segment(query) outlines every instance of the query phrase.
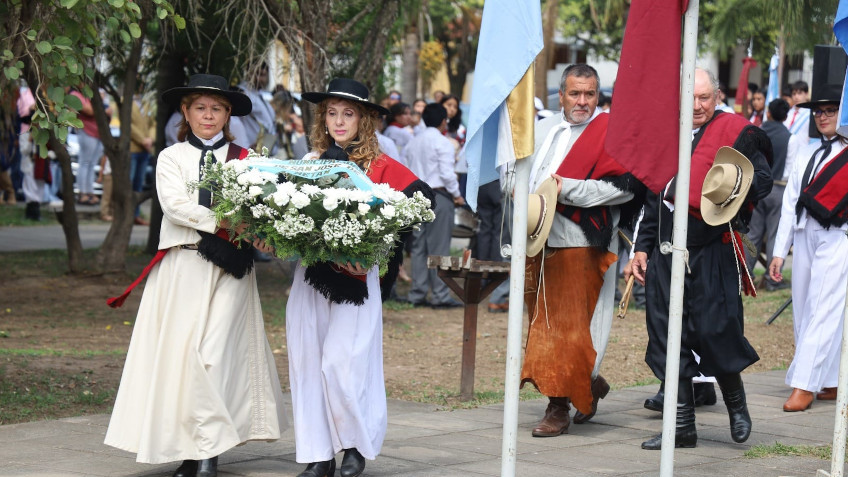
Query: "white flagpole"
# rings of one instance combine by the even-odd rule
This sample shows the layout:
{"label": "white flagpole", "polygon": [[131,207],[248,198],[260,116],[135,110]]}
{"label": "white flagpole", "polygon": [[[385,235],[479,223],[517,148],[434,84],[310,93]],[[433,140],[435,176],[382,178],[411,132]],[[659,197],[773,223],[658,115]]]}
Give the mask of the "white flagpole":
{"label": "white flagpole", "polygon": [[527,233],[527,216],[529,197],[529,180],[531,165],[530,157],[516,161],[515,167],[513,209],[514,210],[512,232],[510,284],[505,384],[501,468],[501,477],[515,477],[517,449],[518,415],[524,299],[524,289]]}
{"label": "white flagpole", "polygon": [[845,307],[843,313],[843,327],[842,344],[838,377],[837,397],[832,448],[832,452],[831,469],[829,474],[823,470],[819,469],[817,475],[821,476],[838,477],[843,477],[844,473],[846,438],[846,426],[848,426],[848,389],[845,388],[848,384],[848,361],[848,326],[848,299],[846,299]]}
{"label": "white flagpole", "polygon": [[673,217],[673,244],[667,346],[666,354],[665,385],[660,473],[661,477],[673,477],[675,432],[681,340],[684,281],[686,269],[685,254],[687,244],[691,148],[691,135],[693,115],[694,92],[694,74],[697,39],[699,0],[690,0],[684,19],[682,66],[681,77],[679,139],[679,164],[675,192],[675,207]]}

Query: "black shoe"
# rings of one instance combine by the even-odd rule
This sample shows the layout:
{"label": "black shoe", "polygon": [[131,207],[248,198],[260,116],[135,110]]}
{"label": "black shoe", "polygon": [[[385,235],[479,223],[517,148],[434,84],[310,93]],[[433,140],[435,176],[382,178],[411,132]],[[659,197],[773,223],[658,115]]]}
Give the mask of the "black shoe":
{"label": "black shoe", "polygon": [[172,476],[173,477],[195,477],[197,472],[198,461],[194,460],[184,460],[182,464],[178,468]]}
{"label": "black shoe", "polygon": [[717,399],[714,383],[710,382],[704,382],[702,383],[696,383],[693,385],[694,391],[694,399],[695,407],[699,407],[705,405],[716,405]]}
{"label": "black shoe", "polygon": [[765,291],[772,292],[785,289],[791,288],[791,284],[785,281],[777,282],[777,283],[770,280],[765,280]]}
{"label": "black shoe", "polygon": [[365,458],[361,455],[357,449],[354,448],[345,450],[345,451],[340,470],[340,477],[358,477],[364,471],[365,465]]}
{"label": "black shoe", "polygon": [[217,470],[218,456],[212,458],[200,460],[198,464],[196,476],[199,477],[217,477]]}
{"label": "black shoe", "polygon": [[644,408],[658,412],[663,412],[664,400],[664,382],[662,382],[659,390],[656,395],[652,397],[645,400],[644,404]]}
{"label": "black shoe", "polygon": [[41,221],[40,207],[40,203],[33,201],[31,202],[27,202],[25,208],[25,218],[29,220],[37,221]]}
{"label": "black shoe", "polygon": [[[695,422],[694,400],[691,379],[681,379],[678,386],[678,395],[677,410],[675,432],[675,448],[692,448],[696,447],[697,441],[697,433]],[[662,433],[642,443],[641,448],[648,450],[660,450],[662,446]]]}
{"label": "black shoe", "polygon": [[304,471],[296,477],[331,477],[334,475],[336,466],[335,458],[322,462],[310,463]]}
{"label": "black shoe", "polygon": [[439,303],[431,304],[431,308],[436,309],[441,309],[456,308],[464,306],[463,303],[453,299],[449,299],[448,301]]}
{"label": "black shoe", "polygon": [[730,423],[730,429],[732,438],[735,442],[740,443],[745,442],[750,435],[752,427],[752,422],[748,411],[744,389],[740,374],[727,375],[716,378],[722,391],[724,401],[727,407]]}

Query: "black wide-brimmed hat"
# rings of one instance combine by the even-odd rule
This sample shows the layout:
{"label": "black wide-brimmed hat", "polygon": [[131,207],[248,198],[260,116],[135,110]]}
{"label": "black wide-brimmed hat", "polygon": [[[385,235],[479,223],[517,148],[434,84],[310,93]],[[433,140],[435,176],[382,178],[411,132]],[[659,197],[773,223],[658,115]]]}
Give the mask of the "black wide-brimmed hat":
{"label": "black wide-brimmed hat", "polygon": [[232,107],[231,116],[245,116],[251,113],[252,109],[252,104],[250,98],[240,91],[230,89],[227,80],[223,77],[217,75],[203,74],[196,74],[191,76],[187,86],[171,88],[162,94],[162,99],[164,102],[178,106],[181,99],[185,95],[194,93],[209,94],[215,94],[223,96],[229,100]]}
{"label": "black wide-brimmed hat", "polygon": [[302,94],[302,98],[312,103],[317,104],[329,98],[335,98],[347,100],[357,103],[374,110],[383,115],[390,114],[387,109],[375,103],[369,102],[369,91],[367,87],[361,83],[355,80],[346,78],[337,78],[330,81],[326,92],[306,92]]}
{"label": "black wide-brimmed hat", "polygon": [[800,108],[811,108],[828,104],[840,105],[843,87],[839,84],[827,84],[813,92],[812,100],[807,102],[797,104],[796,106]]}

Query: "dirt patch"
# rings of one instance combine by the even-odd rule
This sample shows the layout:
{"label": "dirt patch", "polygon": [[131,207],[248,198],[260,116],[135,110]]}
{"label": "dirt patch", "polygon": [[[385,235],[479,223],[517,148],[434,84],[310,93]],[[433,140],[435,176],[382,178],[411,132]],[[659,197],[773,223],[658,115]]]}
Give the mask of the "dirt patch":
{"label": "dirt patch", "polygon": [[[129,276],[113,277],[98,275],[67,276],[56,271],[64,268],[61,257],[52,260],[32,254],[0,254],[0,333],[0,424],[81,414],[110,412],[142,291],[138,288],[120,310],[106,307],[104,298],[119,294],[149,258],[138,254],[129,258]],[[461,363],[463,310],[459,309],[435,311],[427,308],[408,308],[390,303],[384,307],[384,357],[387,394],[392,398],[433,402],[449,406],[458,404]],[[789,296],[788,289],[746,302],[746,334],[762,359],[747,371],[786,369],[794,353],[790,307],[771,327],[763,323]],[[602,373],[615,388],[657,382],[643,361],[647,338],[643,311],[631,310],[626,320],[615,319]],[[507,313],[491,314],[481,307],[478,319],[475,390],[482,398],[498,400],[503,390],[507,329]],[[291,268],[282,262],[256,264],[267,332],[284,389],[288,391],[288,366],[285,343],[284,312]]]}

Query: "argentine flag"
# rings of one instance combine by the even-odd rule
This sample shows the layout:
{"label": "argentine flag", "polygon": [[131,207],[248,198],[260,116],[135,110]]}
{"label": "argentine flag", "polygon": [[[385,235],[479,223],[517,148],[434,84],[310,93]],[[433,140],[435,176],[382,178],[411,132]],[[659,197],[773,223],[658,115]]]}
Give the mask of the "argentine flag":
{"label": "argentine flag", "polygon": [[[840,0],[838,6],[833,26],[834,34],[845,51],[848,52],[848,0]],[[848,89],[845,88],[848,86],[848,81],[843,83],[843,90],[838,117],[838,126],[837,133],[844,137],[848,137],[848,110],[846,110],[846,99],[848,99]],[[848,79],[848,71],[846,71],[846,79]]]}
{"label": "argentine flag", "polygon": [[465,155],[468,163],[468,177],[466,195],[469,205],[476,211],[478,187],[498,179],[497,166],[533,155],[534,144],[534,84],[533,65],[536,57],[543,47],[543,39],[540,2],[536,0],[487,0],[484,5],[472,91]]}

